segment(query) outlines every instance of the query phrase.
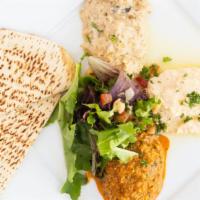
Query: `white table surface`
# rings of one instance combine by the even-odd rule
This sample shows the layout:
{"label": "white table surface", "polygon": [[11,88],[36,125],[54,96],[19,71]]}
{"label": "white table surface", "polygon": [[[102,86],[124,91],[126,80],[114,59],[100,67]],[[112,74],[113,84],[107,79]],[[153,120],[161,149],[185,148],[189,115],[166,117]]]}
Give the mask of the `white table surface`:
{"label": "white table surface", "polygon": [[[149,51],[146,60],[147,63],[155,62],[160,64],[163,56],[169,56],[173,58],[172,66],[200,66],[200,32],[197,18],[200,7],[198,7],[200,0],[190,0],[191,4],[189,5],[187,0],[150,0],[152,7],[152,13],[150,18],[149,41]],[[64,46],[72,55],[77,60],[80,56],[82,52],[80,47],[81,41],[81,25],[79,17],[79,10],[82,0],[0,0],[0,27],[9,28],[39,34],[56,41]],[[35,143],[30,150],[21,166],[16,172],[5,192],[0,196],[0,200],[59,200],[70,199],[67,195],[60,194],[59,191],[66,177],[61,139],[59,133],[58,125],[53,125],[43,130]],[[200,149],[200,138],[196,137],[180,137],[170,136],[170,140],[171,144],[168,156],[166,180],[163,190],[158,200],[196,200],[200,199],[200,161],[199,157]],[[84,187],[80,200],[97,200],[101,198],[97,191],[94,182]],[[191,9],[197,11],[192,17],[190,12]],[[185,5],[187,9],[183,9]]]}

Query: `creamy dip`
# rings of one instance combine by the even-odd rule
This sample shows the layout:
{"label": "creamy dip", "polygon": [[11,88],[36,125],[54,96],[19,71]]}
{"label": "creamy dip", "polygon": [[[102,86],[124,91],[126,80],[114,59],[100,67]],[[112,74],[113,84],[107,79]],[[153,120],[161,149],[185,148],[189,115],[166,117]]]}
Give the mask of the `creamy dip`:
{"label": "creamy dip", "polygon": [[146,0],[86,0],[83,7],[81,12],[81,16],[83,23],[83,31],[84,41],[83,45],[84,50],[88,52],[92,55],[100,58],[108,62],[113,66],[125,69],[128,73],[139,72],[142,67],[142,61],[144,57],[146,51],[145,26],[146,17],[148,13],[148,8]]}
{"label": "creamy dip", "polygon": [[200,134],[200,104],[197,103],[190,105],[190,100],[189,96],[192,94],[196,94],[198,96],[200,93],[200,68],[183,68],[176,70],[167,70],[161,73],[159,77],[155,77],[151,79],[148,87],[148,91],[150,95],[158,97],[161,101],[161,105],[158,111],[161,115],[162,120],[167,124],[167,133],[188,134]]}

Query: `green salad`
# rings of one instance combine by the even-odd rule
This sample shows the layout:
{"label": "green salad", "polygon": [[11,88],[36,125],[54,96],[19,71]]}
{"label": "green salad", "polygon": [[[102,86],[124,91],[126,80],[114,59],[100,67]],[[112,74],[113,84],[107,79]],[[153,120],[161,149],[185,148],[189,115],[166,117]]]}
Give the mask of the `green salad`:
{"label": "green salad", "polygon": [[81,63],[76,65],[76,73],[72,84],[70,88],[60,100],[48,123],[58,122],[62,134],[63,144],[67,170],[67,179],[61,191],[70,195],[72,200],[77,200],[80,194],[81,186],[87,183],[85,172],[89,171],[95,176],[99,178],[104,177],[104,168],[109,161],[116,159],[123,163],[129,162],[134,156],[138,156],[138,152],[133,152],[128,149],[129,145],[133,145],[137,140],[137,136],[151,127],[155,125],[157,134],[166,129],[166,125],[161,120],[160,115],[154,112],[156,108],[160,103],[159,99],[147,97],[146,89],[150,77],[154,76],[158,74],[157,66],[146,67],[137,75],[133,77],[120,70],[114,69],[102,61],[93,57],[89,57],[88,61],[94,73],[81,76]]}

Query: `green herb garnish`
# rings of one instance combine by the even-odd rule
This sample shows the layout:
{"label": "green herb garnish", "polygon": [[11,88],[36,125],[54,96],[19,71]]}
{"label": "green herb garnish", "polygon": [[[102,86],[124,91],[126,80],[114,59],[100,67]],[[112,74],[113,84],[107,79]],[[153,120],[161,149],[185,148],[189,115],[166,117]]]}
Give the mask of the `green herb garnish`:
{"label": "green herb garnish", "polygon": [[85,36],[87,41],[90,43],[91,43],[91,39],[89,35],[87,35]]}
{"label": "green herb garnish", "polygon": [[167,127],[166,123],[162,122],[160,114],[154,114],[153,116],[153,120],[156,126],[156,132],[157,134],[161,132],[164,132],[167,128]]}
{"label": "green herb garnish", "polygon": [[183,76],[183,77],[187,77],[188,75],[186,72]]}
{"label": "green herb garnish", "polygon": [[97,32],[102,33],[104,31],[100,29],[95,22],[92,22],[91,25],[94,29],[96,29]]}
{"label": "green herb garnish", "polygon": [[145,167],[149,166],[148,165],[148,164],[147,160],[142,159],[140,162],[141,165]]}
{"label": "green herb garnish", "polygon": [[152,111],[156,106],[160,104],[160,100],[159,100],[155,98],[151,98],[147,100],[139,100],[137,101],[134,109],[135,115],[139,118],[146,118],[150,116],[151,116]]}
{"label": "green herb garnish", "polygon": [[186,116],[183,121],[185,123],[193,119],[191,118],[193,117],[188,116]]}
{"label": "green herb garnish", "polygon": [[148,67],[143,67],[141,73],[140,71],[140,75],[146,80],[149,80],[150,78],[150,68]]}
{"label": "green herb garnish", "polygon": [[110,40],[114,43],[116,43],[118,40],[117,36],[113,34],[113,35],[110,36]]}
{"label": "green herb garnish", "polygon": [[147,100],[139,100],[137,101],[135,106],[134,107],[134,114],[136,117],[137,127],[139,132],[146,131],[150,125],[151,126],[156,125],[156,132],[158,133],[161,131],[166,129],[166,125],[163,123],[162,122],[160,116],[157,114],[153,114],[153,109],[160,104],[160,100],[159,100],[155,98],[151,98]]}
{"label": "green herb garnish", "polygon": [[187,102],[191,108],[192,107],[198,104],[200,104],[200,94],[194,91],[188,94],[187,95],[188,100],[186,100],[186,104]]}
{"label": "green herb garnish", "polygon": [[140,76],[146,80],[148,80],[152,77],[160,75],[159,74],[159,66],[155,64],[152,65],[148,67],[146,66],[143,67],[140,73]]}
{"label": "green herb garnish", "polygon": [[163,57],[163,62],[166,63],[172,61],[172,58],[171,58],[167,56],[165,57]]}

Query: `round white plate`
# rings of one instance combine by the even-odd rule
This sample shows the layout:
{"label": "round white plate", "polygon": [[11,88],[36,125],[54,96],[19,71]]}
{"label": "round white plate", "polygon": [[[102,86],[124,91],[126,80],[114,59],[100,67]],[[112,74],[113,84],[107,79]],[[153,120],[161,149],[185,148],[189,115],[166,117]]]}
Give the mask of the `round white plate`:
{"label": "round white plate", "polygon": [[[56,41],[62,45],[70,52],[74,59],[78,60],[82,53],[80,46],[82,41],[81,36],[81,23],[79,17],[79,11],[82,0],[1,0],[0,13],[0,27],[14,29],[39,34]],[[200,66],[200,28],[194,17],[189,14],[190,9],[196,9],[199,4],[195,4],[195,8],[189,7],[186,0],[167,0],[163,1],[157,0],[150,0],[152,11],[150,18],[149,39],[149,49],[146,61],[148,63],[157,63],[162,64],[162,57],[169,56],[173,59],[169,66]],[[60,194],[59,191],[66,178],[66,172],[64,162],[62,146],[58,125],[53,125],[43,130],[35,143],[30,150],[21,166],[13,177],[6,190],[0,198],[2,200],[59,200],[70,199],[67,195]],[[184,137],[170,136],[170,149],[168,154],[166,178],[163,190],[159,196],[159,200],[195,200],[200,199],[200,161],[199,157],[200,147],[200,138],[196,137]],[[95,186],[94,181],[83,188],[80,200],[100,200],[101,198]],[[185,4],[188,8],[184,9]],[[200,0],[191,0],[195,2]]]}

